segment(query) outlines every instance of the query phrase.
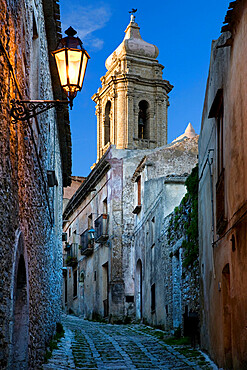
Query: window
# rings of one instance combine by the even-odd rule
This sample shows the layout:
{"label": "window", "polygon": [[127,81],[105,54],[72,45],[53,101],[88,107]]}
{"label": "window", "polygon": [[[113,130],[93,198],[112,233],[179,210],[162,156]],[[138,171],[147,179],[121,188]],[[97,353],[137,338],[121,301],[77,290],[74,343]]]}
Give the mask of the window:
{"label": "window", "polygon": [[151,225],[150,230],[151,234],[150,238],[151,236],[151,246],[154,246],[155,242],[155,218],[154,216],[151,220]]}
{"label": "window", "polygon": [[149,139],[149,133],[148,120],[149,116],[148,113],[148,109],[149,105],[147,101],[142,100],[139,104],[138,121],[138,138],[141,139]]}
{"label": "window", "polygon": [[139,205],[140,207],[141,203],[141,176],[138,177],[136,183],[137,181],[137,205]]}
{"label": "window", "polygon": [[134,296],[130,295],[126,295],[126,303],[134,303]]}
{"label": "window", "polygon": [[224,231],[227,224],[226,212],[225,205],[225,195],[224,172],[224,123],[223,119],[224,115],[223,102],[223,89],[218,89],[210,110],[208,118],[214,118],[216,121],[216,131],[217,139],[216,137],[217,147],[217,174],[218,180],[216,186],[216,228],[217,234],[221,235]]}
{"label": "window", "polygon": [[223,151],[224,147],[223,130],[223,105],[222,103],[217,116],[217,160],[218,176],[218,180],[223,170]]}
{"label": "window", "polygon": [[141,209],[141,176],[138,176],[135,182],[135,203],[136,201],[135,207],[133,211],[134,214],[136,214],[140,213]]}
{"label": "window", "polygon": [[152,284],[151,289],[151,313],[155,312],[156,303],[155,302],[155,284]]}
{"label": "window", "polygon": [[77,297],[77,270],[74,270],[73,275],[73,296],[74,298]]}
{"label": "window", "polygon": [[73,231],[73,243],[76,243],[76,235],[77,235],[76,231],[77,230]]}
{"label": "window", "polygon": [[103,214],[106,214],[106,216],[108,212],[107,199],[106,197],[103,201]]}
{"label": "window", "polygon": [[105,112],[104,129],[104,145],[106,145],[109,141],[110,143],[110,121],[111,107],[111,103],[112,102],[108,101],[105,108]]}
{"label": "window", "polygon": [[65,296],[65,304],[67,304],[67,275],[64,281],[64,285],[65,289],[64,291],[65,293],[64,292]]}
{"label": "window", "polygon": [[91,229],[93,225],[92,219],[92,215],[91,213],[88,217],[88,230],[90,230]]}
{"label": "window", "polygon": [[168,305],[165,306],[166,315],[168,318],[169,314]]}

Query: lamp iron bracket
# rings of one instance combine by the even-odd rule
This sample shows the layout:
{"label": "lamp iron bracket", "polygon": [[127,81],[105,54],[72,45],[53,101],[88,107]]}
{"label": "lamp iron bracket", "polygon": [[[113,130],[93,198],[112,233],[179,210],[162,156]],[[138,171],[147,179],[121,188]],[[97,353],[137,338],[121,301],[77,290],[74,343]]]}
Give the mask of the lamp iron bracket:
{"label": "lamp iron bracket", "polygon": [[15,124],[19,121],[24,121],[37,116],[38,115],[50,109],[55,107],[58,111],[62,111],[64,109],[63,105],[65,104],[69,105],[67,104],[71,103],[67,100],[11,100],[11,109],[10,114],[13,119],[13,123]]}

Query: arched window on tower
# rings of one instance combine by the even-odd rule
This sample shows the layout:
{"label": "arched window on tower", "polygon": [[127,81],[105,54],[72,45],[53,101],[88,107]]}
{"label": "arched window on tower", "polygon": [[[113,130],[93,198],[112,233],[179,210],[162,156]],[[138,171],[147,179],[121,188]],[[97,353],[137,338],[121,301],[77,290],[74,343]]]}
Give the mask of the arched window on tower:
{"label": "arched window on tower", "polygon": [[148,110],[149,106],[148,102],[144,100],[142,100],[139,104],[138,123],[138,138],[141,139],[149,139],[149,114]]}
{"label": "arched window on tower", "polygon": [[106,145],[109,141],[110,143],[110,119],[111,107],[111,103],[112,102],[108,101],[105,107],[105,113],[104,130],[104,145]]}

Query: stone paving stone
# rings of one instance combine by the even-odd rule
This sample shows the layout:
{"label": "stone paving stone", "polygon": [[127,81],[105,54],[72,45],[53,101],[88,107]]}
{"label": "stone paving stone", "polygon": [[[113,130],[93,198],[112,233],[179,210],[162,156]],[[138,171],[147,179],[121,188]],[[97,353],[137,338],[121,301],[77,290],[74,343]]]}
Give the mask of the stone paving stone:
{"label": "stone paving stone", "polygon": [[[161,370],[197,370],[202,369],[194,362],[189,360],[178,352],[172,347],[166,345],[157,338],[149,334],[149,329],[142,325],[114,325],[95,322],[90,322],[77,317],[68,315],[63,317],[63,323],[65,330],[65,336],[59,344],[59,349],[53,351],[53,355],[47,364],[43,365],[43,370],[54,369],[58,370],[69,369],[86,369],[117,370],[126,369],[130,370],[134,369],[143,370],[150,369]],[[213,369],[213,367],[209,367],[206,369]]]}

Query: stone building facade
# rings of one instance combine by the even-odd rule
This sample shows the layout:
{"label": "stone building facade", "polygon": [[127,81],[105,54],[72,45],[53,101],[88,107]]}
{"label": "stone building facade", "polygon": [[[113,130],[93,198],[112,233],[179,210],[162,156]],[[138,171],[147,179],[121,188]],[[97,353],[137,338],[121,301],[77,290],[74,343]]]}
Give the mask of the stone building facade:
{"label": "stone building facade", "polygon": [[246,42],[247,8],[247,1],[231,1],[220,37],[212,43],[210,66],[206,91],[199,144],[199,226],[200,248],[200,262],[202,286],[202,316],[201,339],[203,348],[207,350],[218,365],[227,369],[244,369],[247,365],[247,344],[246,321],[247,302],[246,283],[247,278],[246,273],[246,181],[245,168],[247,163],[246,150],[247,121],[246,102],[246,86],[247,66],[245,60],[247,46]]}
{"label": "stone building facade", "polygon": [[[98,153],[97,162],[92,171],[68,203],[64,211],[64,231],[67,235],[67,239],[64,243],[65,250],[64,263],[64,306],[66,310],[91,318],[99,316],[106,317],[113,322],[144,318],[140,313],[140,305],[145,303],[145,317],[147,322],[157,325],[164,323],[162,307],[155,318],[150,316],[150,285],[148,281],[150,274],[149,264],[153,256],[145,255],[146,241],[146,224],[150,222],[152,211],[157,220],[157,236],[162,234],[163,220],[181,200],[185,192],[184,180],[197,161],[197,136],[190,124],[180,141],[167,145],[167,121],[168,93],[172,87],[168,81],[162,79],[162,66],[157,62],[158,48],[142,40],[139,32],[139,28],[132,15],[123,41],[106,62],[107,71],[105,76],[101,78],[102,86],[92,98],[96,103],[98,142]],[[147,280],[139,275],[145,296],[142,300],[138,295],[138,261],[142,261],[142,271]],[[156,296],[164,294],[163,269],[152,274],[161,280]],[[160,252],[165,246],[157,243],[155,259],[160,262]],[[95,232],[94,239],[90,236],[93,228]]]}
{"label": "stone building facade", "polygon": [[[134,231],[133,235],[134,267],[136,319],[143,319],[146,323],[172,331],[183,327],[183,315],[186,310],[194,309],[191,303],[185,302],[194,298],[197,303],[197,312],[199,303],[199,287],[191,289],[193,284],[182,277],[184,270],[182,265],[183,255],[182,243],[184,238],[184,232],[182,226],[187,220],[181,219],[176,231],[172,230],[172,224],[171,220],[174,208],[178,207],[186,192],[185,181],[188,175],[197,162],[197,147],[198,135],[190,139],[185,139],[155,150],[151,153],[146,155],[134,173],[132,180],[136,183],[140,183],[141,191],[138,210],[136,210]],[[187,294],[183,294],[188,289]],[[138,184],[136,191],[138,193]]]}
{"label": "stone building facade", "polygon": [[[96,104],[98,143],[97,163],[91,173],[69,202],[64,212],[65,225],[64,230],[68,235],[68,239],[71,244],[73,239],[84,248],[83,239],[84,231],[88,230],[95,225],[95,219],[102,217],[101,222],[107,226],[106,238],[99,238],[100,243],[95,242],[93,255],[84,250],[80,263],[84,282],[84,291],[85,315],[91,316],[95,313],[122,319],[133,309],[134,291],[131,240],[134,225],[133,204],[134,184],[131,180],[136,167],[143,157],[143,151],[151,151],[156,147],[166,144],[168,93],[172,87],[169,82],[162,79],[162,66],[157,62],[158,49],[153,45],[142,40],[139,32],[139,28],[132,15],[124,40],[112,55],[106,60],[107,74],[101,78],[102,86],[93,97]],[[75,298],[72,305],[74,310],[78,313],[79,299]],[[96,297],[86,296],[86,287],[90,295],[93,285]],[[96,286],[102,282],[102,273],[106,278],[101,288]],[[67,281],[72,274],[67,269]],[[93,283],[86,280],[87,276],[93,279]],[[74,277],[82,276],[80,270]],[[71,248],[68,254],[73,253]],[[71,289],[65,289],[67,293]]]}
{"label": "stone building facade", "polygon": [[[55,332],[56,322],[60,321],[62,262],[62,202],[63,186],[70,185],[71,165],[71,144],[68,115],[68,111],[57,113],[51,110],[27,121],[13,123],[10,114],[10,99],[60,99],[62,95],[58,77],[50,52],[55,49],[60,36],[59,7],[57,1],[9,1],[0,0],[0,122],[0,217],[1,221],[0,234],[0,282],[0,340],[1,344],[0,359],[0,369],[38,369],[44,360],[45,347]],[[51,177],[56,178],[55,184],[50,183]]]}

